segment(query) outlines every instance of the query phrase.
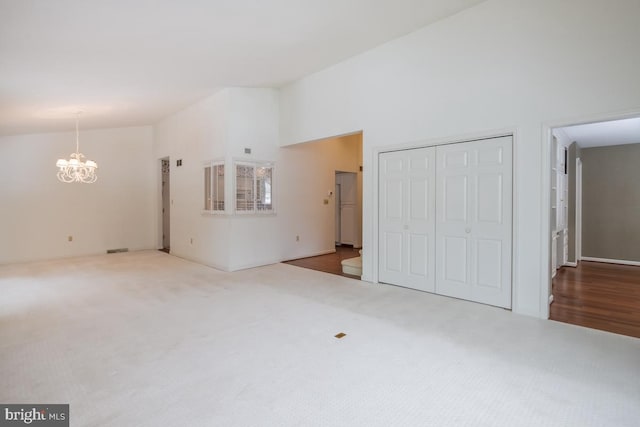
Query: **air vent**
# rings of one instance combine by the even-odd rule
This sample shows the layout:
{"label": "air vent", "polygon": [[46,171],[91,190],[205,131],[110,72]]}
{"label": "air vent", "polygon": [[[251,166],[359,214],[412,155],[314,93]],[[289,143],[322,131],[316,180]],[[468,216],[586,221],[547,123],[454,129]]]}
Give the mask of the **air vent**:
{"label": "air vent", "polygon": [[128,252],[128,248],[120,248],[116,249],[111,249],[107,250],[107,254],[119,253],[124,252]]}

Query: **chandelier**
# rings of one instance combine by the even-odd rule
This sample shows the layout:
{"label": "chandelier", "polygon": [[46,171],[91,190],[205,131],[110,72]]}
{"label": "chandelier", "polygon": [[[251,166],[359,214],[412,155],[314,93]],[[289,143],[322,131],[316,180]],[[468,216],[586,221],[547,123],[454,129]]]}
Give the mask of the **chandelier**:
{"label": "chandelier", "polygon": [[59,169],[57,176],[59,181],[66,183],[78,182],[83,183],[94,183],[97,179],[95,172],[98,167],[94,161],[90,160],[86,160],[85,156],[79,152],[79,117],[80,113],[78,113],[76,119],[76,152],[70,154],[70,160],[60,159],[57,160],[56,165]]}

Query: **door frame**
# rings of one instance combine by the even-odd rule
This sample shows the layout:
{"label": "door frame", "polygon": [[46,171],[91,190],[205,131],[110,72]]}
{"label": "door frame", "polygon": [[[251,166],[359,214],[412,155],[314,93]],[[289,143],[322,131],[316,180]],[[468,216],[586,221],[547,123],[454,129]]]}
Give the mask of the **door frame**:
{"label": "door frame", "polygon": [[630,110],[626,111],[578,117],[564,120],[546,122],[542,124],[542,136],[541,140],[542,156],[541,170],[542,174],[541,191],[541,220],[542,224],[541,231],[541,256],[540,277],[541,281],[540,298],[540,318],[549,319],[550,306],[549,296],[552,283],[551,270],[551,226],[550,219],[551,205],[550,201],[551,193],[550,173],[551,165],[551,148],[554,129],[570,126],[634,118],[640,117],[640,110]]}
{"label": "door frame", "polygon": [[336,171],[334,174],[334,188],[335,186],[334,195],[334,208],[335,212],[334,214],[335,222],[334,227],[335,245],[337,246],[341,244],[341,214],[340,210],[341,200],[341,183],[337,183],[337,176],[339,172]]}
{"label": "door frame", "polygon": [[[379,215],[380,201],[380,168],[379,159],[381,153],[408,150],[482,140],[508,136],[512,136],[512,224],[511,237],[512,241],[511,278],[512,289],[511,296],[511,310],[517,312],[517,298],[518,294],[517,277],[518,256],[517,233],[519,216],[517,199],[518,189],[518,170],[516,162],[518,147],[518,130],[514,128],[505,128],[490,131],[466,134],[454,136],[376,147],[372,149],[372,210],[372,232],[371,251],[366,251],[370,258],[369,270],[370,277],[363,277],[364,280],[379,284],[379,250],[380,246],[379,241],[380,235],[379,231],[380,223]],[[368,259],[363,258],[363,268]],[[364,274],[366,269],[362,268]]]}
{"label": "door frame", "polygon": [[[163,205],[162,184],[163,180],[162,161],[165,160],[169,161],[169,175],[171,180],[171,158],[168,156],[157,158],[157,211],[156,209],[157,214],[156,218],[157,226],[157,240],[156,249],[163,249],[164,245],[163,236],[163,221],[164,221],[162,209],[163,209]],[[169,203],[171,204],[171,200]]]}
{"label": "door frame", "polygon": [[576,265],[579,265],[582,255],[582,250],[581,246],[582,242],[582,162],[579,156],[576,160],[576,181],[575,186],[576,190],[575,207],[576,214],[575,223],[575,243]]}

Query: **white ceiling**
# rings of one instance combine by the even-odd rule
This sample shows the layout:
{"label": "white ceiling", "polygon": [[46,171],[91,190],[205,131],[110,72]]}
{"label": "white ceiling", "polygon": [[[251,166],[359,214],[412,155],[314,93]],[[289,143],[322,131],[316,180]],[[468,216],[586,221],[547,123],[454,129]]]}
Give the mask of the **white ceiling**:
{"label": "white ceiling", "polygon": [[481,2],[480,0],[84,0],[0,0],[0,135],[65,130],[72,129],[76,110],[83,110],[82,128],[113,127],[150,124],[224,87],[233,86],[260,87],[277,87],[343,60]]}
{"label": "white ceiling", "polygon": [[640,118],[629,119],[610,121],[588,124],[571,126],[560,128],[563,131],[570,141],[576,141],[578,145],[582,148],[640,143]]}

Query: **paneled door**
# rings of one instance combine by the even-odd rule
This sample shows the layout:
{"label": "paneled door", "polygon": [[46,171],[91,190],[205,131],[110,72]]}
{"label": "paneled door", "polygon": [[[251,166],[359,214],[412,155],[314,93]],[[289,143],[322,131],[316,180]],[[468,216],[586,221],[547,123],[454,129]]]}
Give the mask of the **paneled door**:
{"label": "paneled door", "polygon": [[380,153],[379,161],[379,281],[392,284],[432,292],[435,288],[434,280],[435,274],[434,264],[435,260],[435,147]]}
{"label": "paneled door", "polygon": [[437,146],[436,235],[436,293],[511,309],[512,205],[512,136],[470,142]]}

